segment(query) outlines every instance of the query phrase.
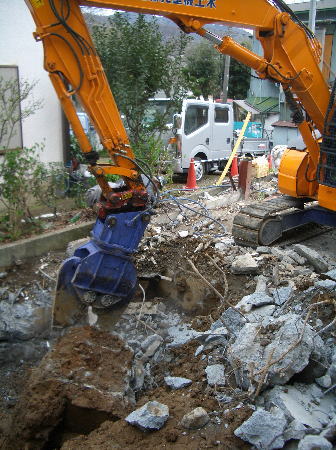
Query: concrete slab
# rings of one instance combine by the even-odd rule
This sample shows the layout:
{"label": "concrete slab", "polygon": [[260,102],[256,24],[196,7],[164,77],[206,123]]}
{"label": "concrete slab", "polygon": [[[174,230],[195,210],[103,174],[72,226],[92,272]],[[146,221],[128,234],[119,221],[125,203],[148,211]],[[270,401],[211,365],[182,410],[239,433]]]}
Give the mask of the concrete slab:
{"label": "concrete slab", "polygon": [[18,260],[23,261],[35,257],[40,256],[52,250],[62,250],[66,248],[69,242],[83,237],[88,236],[94,224],[94,221],[89,221],[81,224],[71,225],[65,228],[35,236],[12,243],[6,244],[0,246],[0,270],[12,266]]}

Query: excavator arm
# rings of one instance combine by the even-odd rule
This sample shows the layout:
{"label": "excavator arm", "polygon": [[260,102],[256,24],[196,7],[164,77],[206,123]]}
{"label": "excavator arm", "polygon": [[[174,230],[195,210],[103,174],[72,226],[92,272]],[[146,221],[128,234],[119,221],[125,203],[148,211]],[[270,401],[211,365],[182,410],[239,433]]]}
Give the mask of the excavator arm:
{"label": "excavator arm", "polygon": [[[322,205],[336,211],[335,186],[320,184],[317,175],[323,176],[328,154],[322,162],[317,135],[325,133],[327,116],[333,113],[335,107],[330,104],[330,92],[319,67],[321,48],[314,36],[294,15],[282,0],[167,0],[25,0],[36,24],[35,39],[44,43],[44,67],[49,73],[51,80],[92,172],[102,190],[102,199],[98,207],[98,219],[93,231],[93,238],[88,245],[77,250],[74,257],[64,263],[59,279],[58,288],[59,297],[70,297],[55,312],[56,322],[62,324],[75,322],[74,316],[69,320],[62,315],[67,305],[74,304],[78,299],[84,304],[103,308],[122,303],[133,295],[136,284],[136,277],[130,267],[130,256],[137,246],[148,222],[147,197],[140,175],[141,168],[135,158],[100,61],[81,12],[80,6],[90,6],[163,16],[173,21],[186,33],[195,33],[211,41],[220,53],[227,54],[255,70],[260,78],[266,78],[281,84],[307,148],[305,152],[289,150],[281,166],[279,178],[279,187],[281,191],[294,197],[307,197],[319,199],[319,192],[323,191],[321,198]],[[207,31],[206,26],[213,23],[221,23],[226,25],[253,29],[263,48],[263,56],[258,55],[240,45],[227,36],[219,37]],[[102,145],[109,153],[112,163],[107,165],[98,164],[98,154],[92,149],[77,116],[72,98],[76,94],[99,134]],[[120,192],[114,192],[107,183],[105,174],[119,174],[124,179],[125,189]]]}

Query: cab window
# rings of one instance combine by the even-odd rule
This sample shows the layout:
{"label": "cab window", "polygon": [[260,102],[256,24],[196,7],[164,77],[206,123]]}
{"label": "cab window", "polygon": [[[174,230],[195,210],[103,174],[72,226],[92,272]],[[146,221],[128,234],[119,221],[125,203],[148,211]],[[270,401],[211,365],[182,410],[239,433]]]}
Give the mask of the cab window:
{"label": "cab window", "polygon": [[185,135],[188,135],[205,125],[208,121],[208,107],[199,105],[192,105],[187,108],[185,119],[185,123],[184,128]]}
{"label": "cab window", "polygon": [[229,121],[229,110],[226,108],[217,108],[219,107],[215,108],[215,123],[228,123]]}

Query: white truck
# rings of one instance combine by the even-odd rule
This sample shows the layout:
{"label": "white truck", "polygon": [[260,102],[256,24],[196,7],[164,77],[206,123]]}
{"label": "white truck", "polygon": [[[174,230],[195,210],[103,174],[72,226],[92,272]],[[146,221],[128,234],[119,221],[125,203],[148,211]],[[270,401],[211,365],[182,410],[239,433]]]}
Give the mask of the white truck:
{"label": "white truck", "polygon": [[[175,114],[174,119],[173,128],[174,138],[170,139],[168,147],[171,157],[171,161],[174,174],[183,174],[188,172],[191,158],[195,159],[196,180],[199,181],[206,173],[217,170],[223,169],[231,153],[237,134],[234,129],[234,117],[232,105],[227,104],[198,100],[184,100],[181,114]],[[263,155],[269,153],[269,142],[268,138],[244,138],[236,156],[246,156],[251,157]]]}

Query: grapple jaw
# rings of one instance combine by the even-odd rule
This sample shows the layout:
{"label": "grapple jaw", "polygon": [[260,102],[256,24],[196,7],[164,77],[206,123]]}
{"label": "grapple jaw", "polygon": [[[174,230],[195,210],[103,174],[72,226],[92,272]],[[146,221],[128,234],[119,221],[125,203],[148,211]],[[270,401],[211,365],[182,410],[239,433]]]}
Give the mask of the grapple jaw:
{"label": "grapple jaw", "polygon": [[74,255],[64,261],[59,271],[53,308],[53,327],[62,327],[86,324],[93,318],[88,318],[88,313],[97,318],[95,324],[105,329],[110,328],[118,319],[126,307],[134,294],[137,287],[137,276],[135,267],[132,260],[132,255],[136,250],[150,219],[150,215],[146,212],[127,212],[107,216],[105,220],[97,219],[91,234],[91,240],[74,251]]}

